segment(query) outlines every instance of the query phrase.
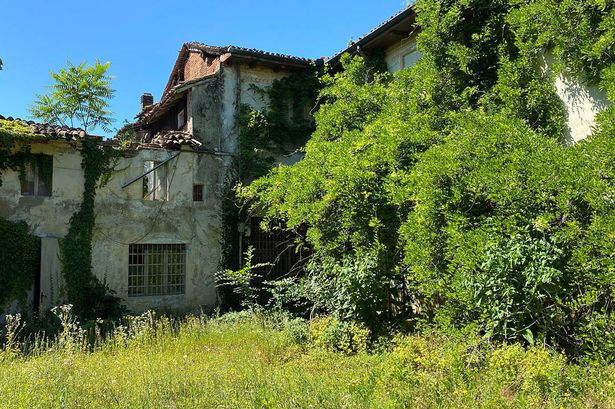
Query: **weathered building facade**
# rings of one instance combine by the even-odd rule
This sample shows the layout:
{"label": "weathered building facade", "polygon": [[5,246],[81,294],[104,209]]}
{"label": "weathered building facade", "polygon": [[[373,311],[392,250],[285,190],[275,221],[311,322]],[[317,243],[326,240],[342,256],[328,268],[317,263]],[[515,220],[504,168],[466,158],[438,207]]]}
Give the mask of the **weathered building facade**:
{"label": "weathered building facade", "polygon": [[[198,185],[207,190],[215,188],[208,186],[202,170],[216,165],[208,162],[209,158],[199,153],[196,141],[185,139],[171,149],[155,142],[134,145],[120,155],[108,180],[97,192],[95,206],[96,219],[92,248],[93,273],[121,298],[124,305],[131,311],[137,312],[152,308],[175,310],[187,310],[216,304],[216,295],[212,274],[218,267],[217,253],[216,226],[218,218],[214,201],[206,195],[194,196],[193,186]],[[42,178],[42,169],[27,165],[25,184],[17,170],[3,172],[0,194],[0,217],[13,221],[26,221],[35,235],[41,239],[41,264],[34,304],[44,310],[66,301],[66,285],[62,273],[62,256],[60,252],[60,241],[67,236],[71,218],[79,209],[83,200],[84,182],[81,148],[85,139],[94,138],[78,130],[32,125],[45,138],[29,145],[29,154],[49,157],[46,182]],[[141,178],[152,163],[163,165]],[[136,182],[126,187],[128,182],[137,178]]]}
{"label": "weathered building facade", "polygon": [[[215,272],[224,267],[223,218],[224,194],[230,180],[243,180],[238,173],[241,147],[240,118],[242,109],[266,110],[270,102],[262,91],[278,80],[322,62],[291,56],[232,46],[218,47],[195,43],[187,43],[182,46],[160,101],[156,103],[150,94],[143,95],[137,122],[125,128],[133,143],[120,157],[106,184],[98,189],[95,204],[96,221],[92,249],[92,265],[94,274],[114,291],[131,312],[140,312],[152,308],[165,310],[188,311],[215,305],[217,301]],[[89,136],[79,130],[33,125],[38,133],[48,136],[47,140],[32,143],[31,152],[51,158],[50,180],[45,182],[35,169],[30,169],[25,182],[16,171],[4,171],[0,191],[0,218],[26,221],[36,236],[41,238],[41,262],[39,282],[34,297],[43,310],[66,301],[59,243],[67,234],[70,220],[81,204],[84,184],[80,144]],[[338,69],[341,54],[383,55],[389,70],[393,73],[416,64],[421,55],[416,48],[416,39],[420,28],[416,25],[414,9],[407,8],[326,62],[333,70]],[[556,80],[556,87],[568,114],[569,142],[578,141],[590,134],[597,113],[607,105],[607,98],[600,90],[585,84],[581,80],[560,75]],[[278,249],[272,246],[270,237],[257,230],[259,224],[252,220],[231,228],[242,240],[254,229],[252,241],[261,257],[275,257]],[[291,143],[275,160],[280,163],[292,163],[302,158]],[[309,110],[298,113],[289,108],[289,115],[309,116]],[[235,257],[239,260],[246,245],[240,245]],[[285,259],[280,268],[289,268],[291,261]],[[551,64],[545,57],[545,70]],[[101,142],[113,145],[119,142]]]}
{"label": "weathered building facade", "polygon": [[[150,309],[174,311],[191,311],[214,306],[217,301],[215,273],[223,267],[222,218],[223,195],[229,177],[237,178],[239,142],[238,120],[241,108],[263,109],[268,105],[260,89],[289,74],[307,68],[311,60],[233,47],[212,47],[190,42],[183,46],[161,101],[155,105],[150,95],[144,95],[138,122],[125,128],[130,144],[119,157],[105,184],[97,188],[95,206],[95,226],[92,247],[92,269],[97,278],[111,289],[129,311],[137,313]],[[3,184],[0,190],[0,217],[13,221],[26,221],[35,235],[41,239],[41,266],[32,300],[34,305],[43,310],[67,301],[60,242],[67,236],[71,218],[82,204],[84,187],[81,146],[90,136],[80,130],[30,123],[34,132],[43,137],[29,146],[29,153],[49,157],[48,181],[43,182],[39,169],[33,166],[26,171],[31,187],[25,186],[18,170],[6,170],[2,175]],[[117,150],[120,140],[103,141],[98,138],[101,146]],[[290,155],[279,160],[289,162],[296,159]]]}

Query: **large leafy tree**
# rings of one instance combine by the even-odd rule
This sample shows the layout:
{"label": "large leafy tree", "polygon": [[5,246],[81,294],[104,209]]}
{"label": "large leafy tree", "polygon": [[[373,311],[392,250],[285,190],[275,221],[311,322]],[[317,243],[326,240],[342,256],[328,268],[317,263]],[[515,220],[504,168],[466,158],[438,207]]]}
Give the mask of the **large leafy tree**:
{"label": "large leafy tree", "polygon": [[99,127],[108,133],[113,122],[109,109],[109,101],[114,95],[114,91],[111,87],[111,78],[107,73],[110,63],[101,63],[97,60],[94,65],[87,65],[84,61],[76,66],[69,62],[68,66],[50,74],[54,81],[48,94],[38,95],[35,104],[30,107],[31,114],[35,119],[72,127],[80,127],[87,131]]}
{"label": "large leafy tree", "polygon": [[[316,131],[305,149],[305,159],[295,165],[279,167],[240,191],[259,213],[284,221],[289,228],[308,226],[307,239],[316,251],[305,278],[297,280],[316,307],[344,318],[357,319],[372,324],[390,323],[393,317],[418,325],[435,324],[451,327],[474,325],[493,339],[555,345],[573,353],[596,353],[610,360],[615,348],[615,330],[614,281],[615,189],[613,159],[615,127],[615,106],[600,114],[594,135],[576,146],[565,146],[565,110],[555,91],[555,74],[566,71],[604,88],[615,102],[615,3],[602,1],[546,0],[419,0],[415,5],[422,30],[417,42],[423,56],[416,66],[396,74],[394,82],[385,75],[364,75],[373,72],[364,58],[344,59],[345,71],[325,79]],[[560,63],[548,70],[542,69],[547,52]]]}

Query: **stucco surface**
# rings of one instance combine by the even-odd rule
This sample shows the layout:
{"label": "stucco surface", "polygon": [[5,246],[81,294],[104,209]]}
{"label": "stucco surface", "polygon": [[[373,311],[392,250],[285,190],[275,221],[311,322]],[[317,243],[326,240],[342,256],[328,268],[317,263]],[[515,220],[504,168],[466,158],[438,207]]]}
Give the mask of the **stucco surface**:
{"label": "stucco surface", "polygon": [[[176,154],[176,151],[156,150],[140,150],[135,156],[121,159],[107,185],[97,191],[96,206],[96,221],[92,252],[92,265],[94,273],[122,298],[129,310],[136,313],[152,308],[179,311],[191,311],[214,305],[216,301],[214,277],[220,262],[220,235],[219,202],[220,171],[224,166],[224,159],[213,155],[184,151],[168,165],[169,201],[151,201],[142,199],[142,185],[140,181],[124,189],[120,187],[126,182],[142,174],[144,161],[162,161]],[[83,176],[80,153],[65,142],[33,145],[32,152],[54,154],[52,197],[21,197],[18,173],[10,171],[3,174],[3,187],[0,193],[0,214],[12,220],[26,220],[35,234],[42,238],[41,298],[43,309],[65,302],[61,282],[58,240],[66,236],[71,217],[81,204],[83,189]],[[128,297],[128,258],[129,244],[186,244],[186,290],[184,295],[149,297]],[[204,184],[204,202],[193,202],[192,194],[193,184]]]}

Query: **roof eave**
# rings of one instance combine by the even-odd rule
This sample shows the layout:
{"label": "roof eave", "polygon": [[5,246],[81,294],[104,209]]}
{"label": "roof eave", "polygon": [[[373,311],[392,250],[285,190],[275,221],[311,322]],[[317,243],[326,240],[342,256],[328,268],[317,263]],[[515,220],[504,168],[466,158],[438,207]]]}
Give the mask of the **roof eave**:
{"label": "roof eave", "polygon": [[414,6],[410,6],[391,18],[386,22],[358,40],[348,47],[326,61],[330,66],[338,64],[342,56],[347,53],[355,53],[362,48],[366,48],[371,43],[379,37],[389,32],[394,27],[405,19],[416,16],[416,12]]}

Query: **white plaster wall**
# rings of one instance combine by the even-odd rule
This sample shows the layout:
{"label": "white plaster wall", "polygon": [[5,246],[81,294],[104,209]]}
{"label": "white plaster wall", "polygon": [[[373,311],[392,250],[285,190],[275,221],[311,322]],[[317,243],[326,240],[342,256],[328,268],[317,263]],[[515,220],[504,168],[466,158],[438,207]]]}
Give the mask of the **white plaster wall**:
{"label": "white plaster wall", "polygon": [[[218,270],[221,256],[220,235],[220,185],[226,158],[184,150],[178,158],[170,162],[169,201],[150,201],[142,199],[142,185],[140,181],[125,189],[121,188],[122,184],[143,173],[143,162],[147,160],[161,161],[175,155],[176,151],[154,150],[141,150],[133,157],[121,159],[108,184],[97,192],[96,205],[96,221],[93,244],[92,262],[93,272],[119,296],[130,311],[138,313],[151,308],[176,311],[193,311],[216,304],[214,274]],[[21,197],[18,173],[11,171],[2,174],[3,184],[0,188],[0,216],[14,221],[25,220],[36,235],[42,238],[42,275],[41,279],[42,307],[47,308],[65,302],[61,280],[58,241],[67,234],[71,216],[79,209],[82,199],[84,181],[80,153],[65,142],[32,145],[32,152],[54,155],[52,197]],[[184,295],[154,297],[128,297],[128,247],[132,243],[153,244],[186,244],[186,290]],[[204,202],[193,203],[192,192],[194,183],[204,184]]]}
{"label": "white plaster wall", "polygon": [[560,74],[555,81],[556,92],[564,104],[567,116],[567,126],[565,138],[568,143],[576,143],[586,138],[591,135],[596,124],[596,115],[609,106],[607,94],[596,86],[588,85],[581,80],[570,75]]}
{"label": "white plaster wall", "polygon": [[0,189],[0,216],[13,221],[27,220],[35,235],[41,237],[62,237],[66,235],[70,218],[80,205],[83,192],[84,179],[81,167],[81,156],[79,152],[63,140],[51,143],[41,143],[33,144],[31,149],[32,153],[43,153],[53,156],[52,196],[48,197],[21,196],[21,189],[18,173],[14,171],[7,171],[2,174],[3,183]]}
{"label": "white plaster wall", "polygon": [[241,105],[247,105],[257,110],[263,110],[268,106],[269,102],[256,88],[265,88],[270,87],[275,80],[283,78],[290,73],[286,71],[275,71],[270,68],[258,65],[254,66],[250,66],[245,64],[223,65],[222,72],[223,84],[221,104],[222,104],[221,113],[222,151],[233,155],[237,153],[238,149],[238,138],[237,117]]}
{"label": "white plaster wall", "polygon": [[[572,144],[584,139],[591,135],[596,124],[596,115],[610,105],[608,98],[605,92],[596,86],[587,84],[584,80],[564,71],[555,77],[555,86],[557,94],[563,102],[567,117],[567,126],[564,137],[567,143]],[[557,63],[556,58],[550,53],[546,53],[543,57],[541,64],[541,68],[546,74],[553,72],[554,68]]]}
{"label": "white plaster wall", "polygon": [[[125,189],[121,188],[122,184],[143,173],[143,162],[147,160],[163,161],[178,152],[159,150],[141,150],[136,157],[122,159],[108,185],[98,192],[96,203],[96,227],[93,248],[93,264],[96,275],[120,296],[130,311],[138,313],[151,308],[173,311],[196,311],[200,308],[214,306],[216,302],[216,292],[214,276],[219,267],[221,256],[220,236],[221,232],[219,202],[219,170],[223,159],[209,154],[198,154],[191,151],[183,151],[178,158],[169,162],[169,201],[151,201],[142,199],[142,183],[137,182]],[[186,244],[186,267],[185,294],[169,296],[128,297],[128,260],[129,244],[147,244]],[[204,184],[204,201],[195,203],[191,197],[194,183]]]}
{"label": "white plaster wall", "polygon": [[32,230],[33,235],[41,238],[41,259],[43,264],[41,274],[41,307],[48,308],[64,302],[62,283],[58,281],[60,264],[58,246],[58,238],[64,237],[67,233],[71,216],[79,209],[82,199],[84,181],[83,172],[81,168],[81,156],[78,150],[64,141],[56,141],[49,143],[36,143],[31,146],[31,153],[41,153],[53,156],[52,195],[48,197],[21,196],[21,190],[18,172],[8,170],[1,175],[3,183],[0,189],[0,216],[13,221],[26,221]]}

